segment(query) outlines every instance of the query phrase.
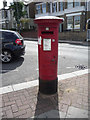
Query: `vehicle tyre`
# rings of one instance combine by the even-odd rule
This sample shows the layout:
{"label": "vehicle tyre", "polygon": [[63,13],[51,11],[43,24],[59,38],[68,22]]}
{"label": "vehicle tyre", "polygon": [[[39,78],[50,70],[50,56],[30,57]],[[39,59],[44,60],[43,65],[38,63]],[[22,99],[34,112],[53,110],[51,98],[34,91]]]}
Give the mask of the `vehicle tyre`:
{"label": "vehicle tyre", "polygon": [[12,55],[10,51],[6,50],[2,50],[2,53],[0,53],[0,58],[2,62],[7,63],[11,62],[12,58]]}

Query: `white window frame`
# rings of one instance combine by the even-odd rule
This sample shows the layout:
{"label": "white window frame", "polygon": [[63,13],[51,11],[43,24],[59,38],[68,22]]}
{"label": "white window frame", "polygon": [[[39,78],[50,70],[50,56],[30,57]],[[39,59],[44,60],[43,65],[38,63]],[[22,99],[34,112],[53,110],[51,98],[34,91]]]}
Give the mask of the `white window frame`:
{"label": "white window frame", "polygon": [[79,13],[67,14],[66,17],[73,16],[83,15],[82,14],[82,12],[79,12]]}

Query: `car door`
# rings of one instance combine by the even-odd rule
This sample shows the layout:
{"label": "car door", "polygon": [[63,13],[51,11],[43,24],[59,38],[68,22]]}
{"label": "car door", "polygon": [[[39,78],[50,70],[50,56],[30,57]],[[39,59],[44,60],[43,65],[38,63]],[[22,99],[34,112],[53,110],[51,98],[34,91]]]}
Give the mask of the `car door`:
{"label": "car door", "polygon": [[14,39],[13,38],[13,33],[9,32],[3,31],[2,35],[3,39],[2,46],[3,49],[13,49],[13,43]]}

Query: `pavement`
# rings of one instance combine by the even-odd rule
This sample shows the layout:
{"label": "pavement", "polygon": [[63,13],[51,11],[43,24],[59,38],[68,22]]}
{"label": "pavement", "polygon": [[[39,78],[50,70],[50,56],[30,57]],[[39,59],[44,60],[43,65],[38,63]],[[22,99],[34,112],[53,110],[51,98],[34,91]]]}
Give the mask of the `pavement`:
{"label": "pavement", "polygon": [[88,98],[89,94],[88,93],[89,88],[88,84],[88,80],[90,73],[90,72],[87,68],[87,70],[81,70],[76,72],[68,73],[70,74],[59,75],[58,78],[58,91],[56,94],[50,95],[45,95],[39,92],[38,85],[38,80],[33,81],[26,83],[18,84],[15,86],[9,86],[2,88],[0,88],[0,108],[1,118],[23,118],[29,120],[30,118],[34,118],[36,120],[41,118],[45,119],[52,118],[57,118],[66,120],[68,118],[83,118],[88,119],[90,111],[90,107],[88,103],[90,103],[90,98]]}
{"label": "pavement", "polygon": [[[87,41],[79,41],[75,40],[77,41],[69,40],[58,40],[59,43],[66,43],[78,45],[89,46],[90,46],[90,40],[89,42]],[[35,41],[39,40],[36,38],[24,38],[24,40]]]}

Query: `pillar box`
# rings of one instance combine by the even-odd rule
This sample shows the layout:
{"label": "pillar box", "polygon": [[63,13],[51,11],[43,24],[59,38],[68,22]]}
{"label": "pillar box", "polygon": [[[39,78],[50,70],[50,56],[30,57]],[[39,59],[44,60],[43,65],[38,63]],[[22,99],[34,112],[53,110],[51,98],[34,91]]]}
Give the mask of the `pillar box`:
{"label": "pillar box", "polygon": [[57,92],[57,87],[58,79],[57,74],[58,58],[58,32],[59,24],[63,22],[63,18],[61,18],[53,16],[43,16],[45,17],[40,17],[35,19],[34,21],[37,25],[38,23],[38,54],[39,70],[39,91],[44,94],[53,94]]}

